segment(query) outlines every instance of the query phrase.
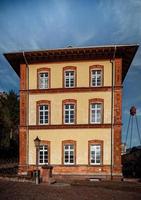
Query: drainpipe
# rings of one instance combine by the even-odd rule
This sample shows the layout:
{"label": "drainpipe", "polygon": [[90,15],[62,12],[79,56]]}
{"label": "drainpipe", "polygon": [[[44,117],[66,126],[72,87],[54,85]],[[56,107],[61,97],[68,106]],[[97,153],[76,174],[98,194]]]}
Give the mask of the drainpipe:
{"label": "drainpipe", "polygon": [[116,51],[116,46],[115,44],[113,57],[110,61],[112,68],[112,78],[111,83],[112,87],[111,98],[111,160],[110,173],[110,177],[112,181],[113,178],[113,148],[114,150],[113,145],[113,138],[114,122],[113,116],[114,112],[114,73],[115,75],[114,70],[115,57]]}
{"label": "drainpipe", "polygon": [[27,104],[26,109],[27,109],[26,116],[26,122],[27,130],[26,128],[27,132],[27,135],[26,140],[27,138],[26,145],[26,157],[27,169],[28,171],[29,159],[29,154],[28,156],[29,152],[28,149],[29,151],[29,67],[25,54],[24,50],[22,53],[23,53],[23,57],[26,65],[26,75],[27,79],[25,80],[27,80],[26,85],[27,83],[26,91],[27,89],[27,101],[26,106]]}

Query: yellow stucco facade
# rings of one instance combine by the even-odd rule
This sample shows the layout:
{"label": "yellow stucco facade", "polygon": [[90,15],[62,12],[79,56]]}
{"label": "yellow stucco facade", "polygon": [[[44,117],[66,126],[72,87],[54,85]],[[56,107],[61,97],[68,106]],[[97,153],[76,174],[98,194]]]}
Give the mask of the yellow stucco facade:
{"label": "yellow stucco facade", "polygon": [[51,124],[62,124],[62,101],[66,99],[73,99],[77,100],[77,114],[76,112],[77,118],[77,124],[88,124],[89,114],[89,100],[92,99],[96,98],[100,98],[104,99],[104,123],[110,123],[111,117],[111,111],[110,113],[111,105],[111,92],[84,92],[86,93],[80,92],[82,93],[68,93],[42,94],[30,95],[29,98],[29,105],[30,109],[29,112],[29,125],[36,125],[36,102],[40,100],[47,100],[51,102]]}
{"label": "yellow stucco facade", "polygon": [[37,136],[42,140],[46,140],[51,142],[50,157],[50,164],[53,165],[61,165],[62,163],[62,141],[65,140],[74,140],[77,142],[76,147],[76,165],[88,165],[88,141],[91,140],[103,140],[104,144],[103,161],[103,165],[110,165],[111,151],[110,144],[111,140],[110,135],[110,129],[71,129],[63,129],[61,130],[30,130],[29,133],[29,164],[33,165],[34,164],[35,164],[36,153],[35,149],[34,140]]}
{"label": "yellow stucco facade", "polygon": [[41,68],[46,67],[51,69],[51,88],[62,88],[63,84],[63,68],[67,66],[75,66],[77,69],[77,87],[89,87],[89,67],[95,65],[103,65],[104,67],[104,78],[103,76],[104,82],[104,86],[111,86],[111,65],[110,60],[106,61],[102,61],[98,60],[100,61],[86,61],[68,62],[50,63],[40,64],[35,64],[29,65],[29,77],[33,77],[29,79],[29,89],[37,89],[37,69]]}
{"label": "yellow stucco facade", "polygon": [[[55,165],[62,165],[62,140],[76,140],[76,165],[88,165],[88,141],[93,140],[102,140],[104,144],[103,151],[103,165],[110,165],[111,159],[111,148],[110,144],[111,140],[111,132],[110,128],[95,129],[93,128],[89,129],[89,128],[82,129],[76,128],[78,129],[67,129],[29,130],[29,152],[28,159],[29,165],[34,165],[36,156],[35,150],[34,139],[38,136],[41,140],[45,140],[50,141],[50,164]],[[76,116],[77,120],[77,124],[89,124],[89,99],[100,98],[104,100],[104,115],[103,124],[111,124],[111,91],[93,91],[65,92],[53,93],[47,92],[43,94],[41,93],[33,94],[35,93],[29,95],[29,125],[37,125],[37,117],[36,102],[42,100],[47,100],[51,102],[51,120],[50,125],[62,125],[62,104],[63,100],[68,99],[75,99],[77,102],[77,111]],[[29,89],[37,89],[37,70],[41,68],[50,68],[50,74],[51,84],[50,88],[62,88],[63,84],[63,68],[67,66],[75,66],[77,73],[77,87],[89,87],[90,79],[90,66],[101,65],[103,66],[103,86],[111,86],[111,65],[110,61],[107,60],[103,61],[88,61],[66,62],[38,64],[33,64],[29,66]]]}

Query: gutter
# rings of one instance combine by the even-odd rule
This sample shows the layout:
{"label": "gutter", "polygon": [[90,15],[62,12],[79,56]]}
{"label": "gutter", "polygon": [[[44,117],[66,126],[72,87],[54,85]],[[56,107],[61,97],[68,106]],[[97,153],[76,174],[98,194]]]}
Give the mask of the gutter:
{"label": "gutter", "polygon": [[111,181],[113,178],[113,148],[114,150],[113,145],[113,138],[114,122],[114,118],[113,120],[114,115],[113,117],[114,111],[114,85],[115,79],[114,81],[115,69],[114,71],[115,58],[117,46],[115,44],[114,48],[114,52],[113,57],[110,61],[112,68],[112,78],[111,83],[112,87],[111,100],[111,160],[110,173]]}

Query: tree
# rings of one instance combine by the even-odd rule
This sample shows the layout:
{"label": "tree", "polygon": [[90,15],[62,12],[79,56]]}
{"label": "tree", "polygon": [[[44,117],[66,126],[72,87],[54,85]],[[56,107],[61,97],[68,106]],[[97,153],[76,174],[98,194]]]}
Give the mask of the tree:
{"label": "tree", "polygon": [[17,154],[18,148],[18,134],[19,116],[19,98],[17,94],[13,91],[8,92],[10,93],[1,93],[0,98],[0,147],[1,151],[5,152],[4,155],[7,151],[8,155],[12,155]]}

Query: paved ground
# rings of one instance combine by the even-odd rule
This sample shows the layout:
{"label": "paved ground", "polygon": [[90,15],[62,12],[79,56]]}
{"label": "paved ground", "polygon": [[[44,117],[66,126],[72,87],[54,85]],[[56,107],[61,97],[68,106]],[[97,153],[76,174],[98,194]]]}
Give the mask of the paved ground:
{"label": "paved ground", "polygon": [[87,183],[83,182],[79,183],[76,182],[74,185],[66,186],[61,186],[60,184],[55,186],[48,186],[44,184],[36,185],[32,183],[24,183],[1,180],[0,181],[0,200],[33,200],[87,200],[141,200],[141,184],[136,183],[114,182],[101,182]]}

